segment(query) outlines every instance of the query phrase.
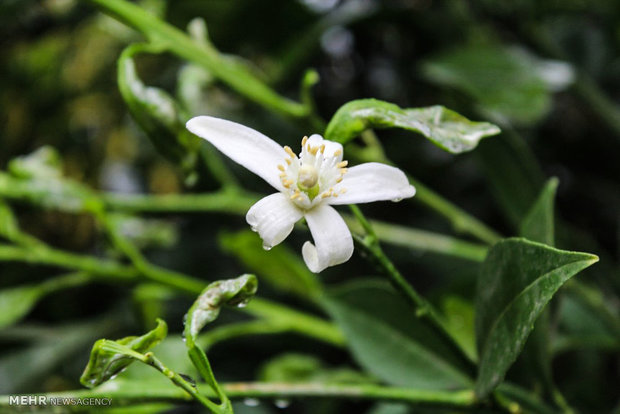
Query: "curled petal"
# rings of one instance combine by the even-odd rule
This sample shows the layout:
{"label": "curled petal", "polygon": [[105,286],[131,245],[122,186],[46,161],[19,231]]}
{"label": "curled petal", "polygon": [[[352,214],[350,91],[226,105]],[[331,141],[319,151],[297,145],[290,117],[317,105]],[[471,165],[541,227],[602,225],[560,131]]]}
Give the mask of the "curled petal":
{"label": "curled petal", "polygon": [[213,144],[217,149],[236,162],[262,178],[279,191],[284,190],[279,175],[278,165],[283,164],[288,155],[282,147],[274,141],[259,132],[240,124],[233,122],[209,116],[199,116],[189,120],[186,125],[189,131]]}
{"label": "curled petal", "polygon": [[315,245],[308,241],[302,246],[302,254],[307,266],[312,272],[317,273],[328,267],[343,263],[351,258],[353,251],[353,242],[351,234],[343,219],[334,208],[324,204],[318,206],[311,210],[306,212],[305,217],[311,232]]}
{"label": "curled petal", "polygon": [[334,188],[339,197],[330,197],[328,202],[335,205],[348,204],[364,203],[383,200],[399,201],[404,198],[412,197],[415,193],[415,188],[408,181],[405,175],[400,169],[379,163],[365,163],[349,168],[343,178],[342,182]]}
{"label": "curled petal", "polygon": [[246,216],[246,220],[253,230],[258,232],[263,241],[263,247],[267,250],[280,243],[291,233],[294,225],[303,215],[302,211],[290,202],[289,198],[281,193],[275,193],[261,199],[251,207]]}

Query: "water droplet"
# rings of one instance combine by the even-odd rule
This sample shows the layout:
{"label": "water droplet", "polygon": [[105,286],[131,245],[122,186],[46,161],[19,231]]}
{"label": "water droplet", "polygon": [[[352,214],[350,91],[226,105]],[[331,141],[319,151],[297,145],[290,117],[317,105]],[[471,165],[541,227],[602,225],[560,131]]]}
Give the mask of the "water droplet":
{"label": "water droplet", "polygon": [[262,246],[264,250],[268,251],[272,249],[272,246],[268,244],[263,244],[263,246]]}
{"label": "water droplet", "polygon": [[393,202],[398,202],[402,201],[402,198],[396,198],[391,200]]}
{"label": "water droplet", "polygon": [[285,399],[276,399],[274,402],[274,403],[277,408],[284,409],[290,406],[290,401]]}
{"label": "water droplet", "polygon": [[260,401],[258,399],[252,398],[245,398],[243,401],[246,406],[253,407],[260,405]]}

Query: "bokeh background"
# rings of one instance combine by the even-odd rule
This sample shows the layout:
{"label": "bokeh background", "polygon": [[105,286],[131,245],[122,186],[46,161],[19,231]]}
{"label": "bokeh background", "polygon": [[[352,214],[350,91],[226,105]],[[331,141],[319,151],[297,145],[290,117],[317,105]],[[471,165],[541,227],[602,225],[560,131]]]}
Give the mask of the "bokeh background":
{"label": "bokeh background", "polygon": [[[398,166],[504,235],[511,235],[548,177],[558,177],[557,211],[557,247],[595,253],[601,257],[600,264],[579,275],[609,312],[617,317],[620,293],[620,5],[616,0],[514,1],[350,0],[181,1],[145,0],[137,3],[182,29],[196,16],[205,19],[210,39],[219,51],[244,59],[259,76],[283,94],[297,99],[300,79],[307,68],[316,68],[321,78],[313,90],[319,114],[327,120],[348,100],[373,97],[409,108],[441,104],[475,120],[498,123],[505,133],[484,140],[474,152],[454,156],[405,131],[385,130],[378,133],[388,155]],[[134,121],[118,91],[116,65],[121,50],[142,36],[84,2],[72,0],[4,0],[0,6],[0,167],[5,171],[10,161],[46,145],[55,148],[63,158],[63,174],[104,192],[161,194],[214,191],[218,185],[207,169],[199,165],[191,181],[187,172],[161,154]],[[143,331],[157,314],[164,316],[175,333],[191,300],[162,292],[96,283],[58,292],[41,300],[21,323],[0,332],[0,394],[53,391],[76,388],[92,342],[102,336],[117,337]],[[153,262],[209,281],[255,271],[261,279],[260,294],[311,312],[317,309],[269,283],[257,265],[242,254],[260,245],[241,217],[217,213],[156,215],[146,256]],[[571,298],[552,304],[556,311],[555,328],[569,339],[554,360],[554,377],[571,404],[585,412],[608,412],[618,405],[620,382],[619,343],[598,320]],[[145,84],[162,88],[190,105],[191,114],[212,114],[248,125],[295,149],[301,136],[318,132],[269,112],[171,55],[137,56],[138,73]],[[258,376],[265,361],[287,352],[312,354],[329,367],[356,367],[348,353],[292,335],[233,340],[214,347],[209,354],[220,380],[249,380]],[[389,247],[387,251],[412,283],[439,304],[447,296],[471,298],[478,265],[425,252]],[[59,249],[88,254],[114,254],[90,216],[47,210],[22,202],[11,202],[23,229]],[[442,233],[455,233],[450,224],[419,203],[364,206],[369,217]],[[240,412],[359,412],[404,409],[357,402],[324,401],[295,401],[283,411],[273,404],[239,405]],[[40,282],[61,272],[55,268],[2,261],[0,268],[0,287]],[[327,285],[373,273],[357,254],[350,262],[317,276]],[[238,166],[227,163],[247,189],[267,194],[268,186]],[[298,231],[286,245],[296,253],[308,235]],[[511,370],[511,378],[518,382],[525,364]],[[222,314],[222,324],[239,316]]]}

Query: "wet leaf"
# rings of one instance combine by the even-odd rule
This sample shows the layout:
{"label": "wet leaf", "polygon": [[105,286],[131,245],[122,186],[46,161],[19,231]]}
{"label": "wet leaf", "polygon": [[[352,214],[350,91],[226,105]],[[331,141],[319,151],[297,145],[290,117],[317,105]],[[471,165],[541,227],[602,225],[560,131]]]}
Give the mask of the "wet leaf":
{"label": "wet leaf", "polygon": [[258,282],[255,276],[250,274],[246,274],[234,279],[220,280],[212,283],[207,286],[196,300],[189,310],[186,316],[184,334],[188,348],[192,348],[197,335],[204,326],[216,319],[222,306],[232,306],[241,307],[246,305],[254,296],[257,290]]}
{"label": "wet leaf", "polygon": [[111,379],[122,371],[133,362],[134,358],[154,347],[167,336],[167,325],[163,320],[158,319],[156,328],[139,337],[132,336],[123,338],[115,341],[111,340],[103,339],[98,340],[93,346],[88,364],[85,369],[80,379],[81,383],[88,388],[92,388]]}
{"label": "wet leaf", "polygon": [[44,293],[42,289],[36,285],[29,285],[5,289],[0,291],[0,329],[13,324],[18,321],[30,311]]}
{"label": "wet leaf", "polygon": [[521,222],[520,231],[520,235],[530,240],[546,244],[550,246],[554,246],[554,201],[557,188],[559,182],[557,178],[552,178],[546,184],[534,204]]}
{"label": "wet leaf", "polygon": [[500,129],[495,125],[484,122],[474,122],[442,106],[435,106],[420,108],[402,109],[396,105],[387,102],[374,99],[363,99],[349,102],[341,107],[332,118],[325,132],[326,139],[342,143],[346,143],[367,129],[400,128],[419,133],[426,137],[439,147],[451,153],[460,153],[474,149],[482,138],[500,133]]}
{"label": "wet leaf", "polygon": [[434,334],[415,314],[412,308],[395,292],[388,285],[372,281],[363,281],[350,284],[334,291],[326,297],[324,302],[326,309],[343,332],[348,342],[349,347],[356,361],[368,372],[390,384],[425,389],[450,389],[471,386],[471,380],[457,368],[457,364],[451,354]]}
{"label": "wet leaf", "polygon": [[519,354],[537,318],[555,293],[565,282],[580,271],[598,261],[598,257],[590,254],[558,250],[545,245],[522,239],[515,238],[504,240],[493,246],[482,266],[477,289],[476,314],[476,335],[480,361],[476,390],[477,396],[484,397],[498,385]]}

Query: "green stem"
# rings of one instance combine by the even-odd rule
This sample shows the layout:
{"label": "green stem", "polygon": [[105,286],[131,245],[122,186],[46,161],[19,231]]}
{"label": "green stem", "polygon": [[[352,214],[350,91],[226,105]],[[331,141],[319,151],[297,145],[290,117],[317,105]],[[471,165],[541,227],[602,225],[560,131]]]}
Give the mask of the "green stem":
{"label": "green stem", "polygon": [[180,30],[159,19],[138,6],[123,0],[84,0],[96,6],[101,10],[143,34],[152,43],[159,44],[182,59],[192,62],[201,66],[240,94],[257,103],[278,113],[295,119],[306,118],[310,116],[308,109],[303,105],[281,96],[268,87],[243,65],[222,55],[214,48],[210,44],[197,42]]}
{"label": "green stem", "polygon": [[356,205],[349,205],[354,215],[359,221],[366,233],[366,236],[362,238],[354,235],[356,239],[377,262],[396,290],[415,308],[417,317],[423,318],[447,345],[451,349],[454,351],[470,374],[474,374],[475,370],[475,364],[452,336],[439,314],[428,301],[413,288],[398,270],[393,263],[385,254],[382,249],[372,226],[360,210]]}
{"label": "green stem", "polygon": [[[47,247],[42,250],[36,250],[4,245],[0,245],[0,261],[13,261],[56,266],[88,273],[93,279],[116,283],[120,281],[128,283],[137,283],[147,280],[155,281],[162,285],[170,287],[194,297],[202,292],[206,282],[178,273],[156,268],[156,272],[146,275],[133,267],[125,266],[113,261],[64,252]],[[254,298],[246,308],[234,308],[290,328],[290,330],[336,346],[342,346],[344,339],[341,332],[334,325],[327,321],[261,298]]]}
{"label": "green stem", "polygon": [[182,389],[208,409],[215,414],[227,414],[232,413],[229,400],[226,404],[218,405],[214,403],[197,391],[198,390],[179,375],[168,368],[150,352],[143,356],[140,360],[156,369],[168,378],[178,387]]}

